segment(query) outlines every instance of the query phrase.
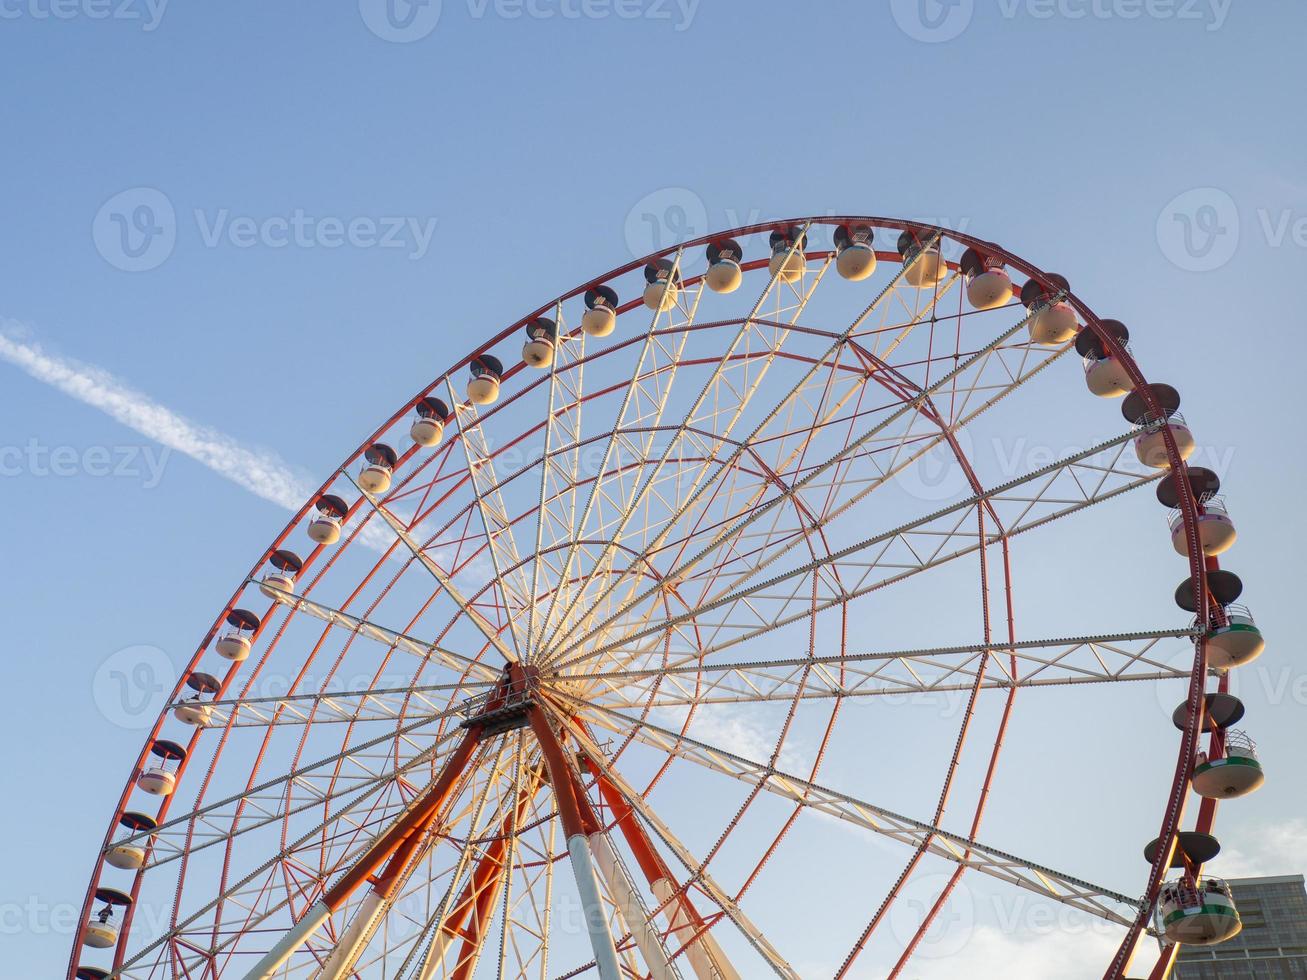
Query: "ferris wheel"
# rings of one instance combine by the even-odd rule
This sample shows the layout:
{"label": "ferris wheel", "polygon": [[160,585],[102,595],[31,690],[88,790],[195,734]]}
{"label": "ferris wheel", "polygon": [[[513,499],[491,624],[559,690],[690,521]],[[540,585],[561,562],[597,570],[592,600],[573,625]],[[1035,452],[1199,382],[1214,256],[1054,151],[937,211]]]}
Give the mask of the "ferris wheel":
{"label": "ferris wheel", "polygon": [[[1141,374],[1122,322],[1096,317],[1063,279],[986,240],[898,218],[835,216],[754,225],[704,237],[626,264],[565,293],[487,339],[400,406],[324,482],[255,564],[218,615],[141,750],[94,865],[68,978],[604,977],[711,978],[900,975],[963,879],[1019,890],[1115,926],[1121,942],[1104,975],[1122,977],[1132,957],[1163,978],[1181,943],[1220,943],[1241,928],[1227,887],[1201,870],[1220,847],[1211,834],[1218,802],[1254,791],[1264,778],[1227,677],[1265,645],[1219,556],[1236,538],[1215,472],[1184,462],[1196,449],[1175,389]],[[1094,844],[1023,853],[993,814],[1013,796],[1001,761],[1023,708],[1068,690],[1110,712],[1115,696],[1171,680],[1189,692],[1170,719],[1139,722],[1136,738],[1177,761],[1146,802],[1154,836],[1136,881],[1096,885]],[[1108,590],[1049,589],[1057,556],[1093,551],[1142,509],[1175,569],[1148,629],[1111,617],[1124,607]],[[976,450],[983,433],[1073,424],[1102,434],[1082,447],[1011,473]],[[1071,605],[1095,627],[1072,635],[1057,631]],[[1089,756],[1087,786],[1104,786],[1112,760]],[[1024,584],[1044,597],[1027,615]]]}

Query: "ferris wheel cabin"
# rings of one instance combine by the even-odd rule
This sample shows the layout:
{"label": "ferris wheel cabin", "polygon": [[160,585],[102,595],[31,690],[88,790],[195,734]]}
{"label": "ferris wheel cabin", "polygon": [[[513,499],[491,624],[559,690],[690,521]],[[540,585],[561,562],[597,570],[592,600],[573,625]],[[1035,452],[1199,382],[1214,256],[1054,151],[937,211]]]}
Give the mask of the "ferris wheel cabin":
{"label": "ferris wheel cabin", "polygon": [[344,519],[348,513],[348,505],[341,497],[330,494],[323,494],[315,504],[316,514],[310,521],[307,528],[307,533],[310,539],[317,544],[328,545],[336,543],[340,538]]}
{"label": "ferris wheel cabin", "polygon": [[267,597],[279,602],[290,602],[294,600],[288,594],[294,593],[296,577],[302,569],[304,563],[295,553],[286,549],[279,549],[272,554],[269,559],[270,570],[265,573],[260,583],[260,589]]}
{"label": "ferris wheel cabin", "polygon": [[606,285],[599,285],[586,290],[583,301],[585,309],[581,319],[581,328],[586,335],[594,337],[605,337],[612,333],[616,322],[616,311],[619,301],[617,291]]}
{"label": "ferris wheel cabin", "polygon": [[432,396],[427,396],[419,400],[415,408],[417,417],[410,426],[410,436],[417,445],[426,448],[434,447],[439,444],[443,437],[445,421],[450,415],[448,406],[442,399]]}
{"label": "ferris wheel cabin", "polygon": [[466,393],[469,400],[476,405],[488,405],[494,403],[499,395],[501,382],[504,371],[502,363],[495,356],[483,354],[472,358],[469,367],[470,375],[466,387]]}
{"label": "ferris wheel cabin", "polygon": [[[219,655],[234,662],[240,662],[246,659],[250,652],[254,633],[258,630],[260,623],[259,617],[250,611],[242,609],[233,609],[226,615],[225,622],[227,627],[214,644]],[[294,584],[292,578],[290,585]]]}
{"label": "ferris wheel cabin", "polygon": [[525,329],[528,338],[523,348],[522,355],[523,360],[528,366],[539,369],[545,369],[553,364],[558,332],[556,322],[548,318],[540,317],[529,322]]}
{"label": "ferris wheel cabin", "polygon": [[368,447],[364,454],[364,464],[360,472],[358,483],[359,487],[369,494],[375,495],[382,494],[389,490],[398,457],[394,449],[388,445],[378,442]]}
{"label": "ferris wheel cabin", "polygon": [[129,894],[114,889],[101,887],[96,889],[94,898],[101,906],[84,925],[82,941],[88,947],[103,949],[111,948],[117,944],[119,932],[118,927],[114,920],[115,908],[126,909],[134,903]]}
{"label": "ferris wheel cabin", "polygon": [[933,288],[945,278],[948,270],[937,243],[931,244],[935,233],[922,229],[908,229],[901,233],[897,242],[897,249],[905,266],[904,277],[908,284],[916,288]]}
{"label": "ferris wheel cabin", "polygon": [[178,743],[170,740],[155,739],[149,752],[159,760],[143,768],[137,780],[138,787],[145,792],[157,796],[170,796],[175,789],[177,776],[175,770],[186,757],[186,750]]}
{"label": "ferris wheel cabin", "polygon": [[778,277],[782,282],[793,283],[800,279],[806,267],[807,259],[804,251],[807,243],[806,236],[798,225],[772,231],[769,240],[771,256],[768,269],[771,275]]}
{"label": "ferris wheel cabin", "polygon": [[1070,288],[1067,278],[1052,272],[1047,277],[1056,288],[1051,290],[1035,279],[1029,280],[1021,290],[1020,300],[1029,312],[1028,332],[1032,342],[1044,346],[1056,346],[1070,341],[1080,328],[1075,311],[1068,302],[1061,298],[1069,294]]}
{"label": "ferris wheel cabin", "polygon": [[874,273],[877,263],[877,257],[872,245],[874,234],[872,227],[865,224],[841,225],[836,227],[833,233],[836,256],[836,269],[841,277],[850,281],[862,281]]}
{"label": "ferris wheel cabin", "polygon": [[140,834],[154,831],[157,827],[157,820],[141,812],[126,811],[118,819],[119,826],[125,829],[126,833],[116,842],[111,844],[105,853],[105,862],[114,868],[133,871],[139,870],[144,866],[147,854],[148,839],[142,840],[138,839]]}
{"label": "ferris wheel cabin", "polygon": [[972,307],[978,310],[988,310],[995,309],[1010,302],[1013,294],[1013,284],[1002,259],[982,252],[974,248],[968,248],[959,263],[965,282],[967,298]]}
{"label": "ferris wheel cabin", "polygon": [[207,727],[212,719],[212,706],[204,701],[204,697],[211,697],[221,689],[221,682],[213,675],[194,671],[187,678],[186,683],[193,693],[190,697],[178,704],[174,709],[174,717],[182,723],[196,727]]}
{"label": "ferris wheel cabin", "polygon": [[[1087,386],[1092,393],[1100,397],[1111,398],[1122,397],[1133,389],[1134,384],[1121,361],[1109,353],[1098,334],[1086,326],[1076,336],[1075,346],[1077,352],[1082,356]],[[1116,320],[1103,320],[1100,325],[1124,348],[1128,343],[1129,333],[1124,324]]]}
{"label": "ferris wheel cabin", "polygon": [[743,254],[742,246],[734,239],[727,238],[710,243],[705,250],[709,268],[705,274],[705,280],[709,289],[716,293],[727,294],[735,292],[741,285],[743,278],[743,272],[740,264]]}
{"label": "ferris wheel cabin", "polygon": [[656,312],[667,311],[676,304],[680,288],[680,278],[672,260],[664,258],[648,264],[644,269],[644,276],[646,283],[642,296],[645,306]]}

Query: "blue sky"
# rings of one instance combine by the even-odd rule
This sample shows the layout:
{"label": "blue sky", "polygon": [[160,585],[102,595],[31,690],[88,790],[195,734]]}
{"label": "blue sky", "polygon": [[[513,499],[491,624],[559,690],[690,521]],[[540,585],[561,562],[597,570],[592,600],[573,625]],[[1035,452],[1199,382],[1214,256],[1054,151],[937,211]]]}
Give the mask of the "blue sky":
{"label": "blue sky", "polygon": [[[860,3],[445,0],[397,28],[371,0],[338,4],[0,0],[0,128],[9,151],[0,156],[0,447],[9,703],[0,722],[8,752],[4,825],[11,847],[0,901],[6,960],[15,975],[52,975],[65,963],[76,909],[102,830],[143,735],[140,718],[116,706],[104,665],[126,648],[158,648],[120,661],[183,664],[239,577],[286,520],[285,500],[329,472],[379,420],[464,350],[559,292],[661,244],[749,221],[827,212],[899,215],[958,227],[1067,274],[1081,298],[1132,325],[1139,360],[1179,387],[1200,442],[1228,461],[1225,488],[1242,536],[1230,557],[1272,646],[1241,686],[1271,779],[1264,792],[1222,810],[1221,834],[1251,870],[1304,871],[1300,746],[1307,681],[1296,656],[1301,511],[1304,336],[1299,285],[1307,252],[1307,142],[1301,121],[1303,6],[1293,1],[1044,0]],[[88,403],[50,373],[73,360],[200,427],[185,431],[106,382]],[[202,445],[219,467],[278,458],[285,474],[242,485],[140,431]],[[1010,937],[980,935],[973,955],[1036,955]],[[1142,889],[1143,865],[1131,854],[1114,867],[1116,884]],[[1057,844],[1056,828],[1037,825],[1027,851]],[[135,226],[143,202],[173,220]],[[1095,739],[1103,717],[1083,716],[1081,738]]]}

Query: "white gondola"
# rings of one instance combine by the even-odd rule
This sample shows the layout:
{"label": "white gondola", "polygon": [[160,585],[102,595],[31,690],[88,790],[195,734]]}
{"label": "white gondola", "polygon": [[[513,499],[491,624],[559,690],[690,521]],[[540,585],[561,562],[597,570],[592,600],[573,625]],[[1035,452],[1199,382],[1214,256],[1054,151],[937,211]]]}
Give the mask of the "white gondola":
{"label": "white gondola", "polygon": [[494,403],[499,395],[503,371],[502,363],[493,355],[483,354],[472,358],[469,368],[470,374],[466,388],[466,393],[469,400],[477,405],[488,405]]}
{"label": "white gondola", "polygon": [[528,339],[523,348],[522,355],[523,360],[528,366],[539,369],[547,368],[553,364],[557,339],[557,326],[555,320],[539,317],[528,323],[525,329]]}
{"label": "white gondola", "polygon": [[680,283],[679,275],[675,275],[675,264],[669,259],[661,259],[647,265],[644,270],[646,285],[642,296],[645,306],[652,310],[661,312],[671,309],[676,303],[679,295]]}
{"label": "white gondola", "polygon": [[1179,393],[1170,384],[1150,383],[1143,388],[1128,394],[1122,404],[1122,413],[1126,420],[1138,430],[1133,442],[1136,453],[1142,464],[1161,469],[1170,467],[1170,458],[1167,450],[1166,435],[1168,428],[1181,459],[1188,459],[1195,447],[1193,435],[1178,412],[1180,401]]}
{"label": "white gondola", "polygon": [[174,792],[177,780],[175,769],[186,757],[186,750],[178,743],[158,738],[151,746],[151,753],[159,761],[146,764],[137,779],[138,787],[149,794],[159,796],[169,796]]}
{"label": "white gondola", "polygon": [[1170,468],[1170,459],[1165,440],[1165,430],[1169,429],[1181,460],[1190,458],[1195,450],[1196,443],[1192,432],[1185,423],[1182,415],[1177,413],[1162,421],[1148,422],[1135,437],[1133,442],[1137,457],[1144,465],[1159,469]]}
{"label": "white gondola", "polygon": [[1047,284],[1034,279],[1029,280],[1021,290],[1020,299],[1029,312],[1028,330],[1031,342],[1045,346],[1056,346],[1070,341],[1079,329],[1076,313],[1070,304],[1060,297],[1068,295],[1070,291],[1069,282],[1062,276],[1055,273],[1046,274]]}
{"label": "white gondola", "polygon": [[419,400],[415,408],[417,415],[410,428],[410,436],[417,445],[424,447],[433,447],[442,440],[444,429],[444,420],[449,417],[449,409],[444,401],[433,396],[428,396]]}
{"label": "white gondola", "polygon": [[1244,605],[1230,604],[1224,608],[1226,624],[1211,628],[1206,636],[1206,653],[1209,667],[1220,670],[1227,670],[1250,663],[1263,653],[1266,645],[1264,638],[1249,609]]}
{"label": "white gondola", "polygon": [[[1082,356],[1087,387],[1096,396],[1109,398],[1122,397],[1133,390],[1134,383],[1121,360],[1110,353],[1098,335],[1090,327],[1084,327],[1076,336],[1076,350]],[[1116,320],[1102,320],[1101,325],[1123,347],[1127,346],[1129,334],[1125,326]]]}
{"label": "white gondola", "polygon": [[609,286],[601,285],[587,290],[584,297],[585,311],[581,319],[581,326],[584,333],[593,337],[606,337],[613,332],[616,322],[616,311],[619,301],[617,292]]}
{"label": "white gondola", "polygon": [[1159,930],[1171,942],[1189,945],[1213,945],[1225,942],[1237,935],[1242,929],[1242,923],[1228,886],[1222,879],[1204,878],[1196,882],[1187,876],[1165,883],[1159,893],[1156,916]]}
{"label": "white gondola", "polygon": [[390,488],[394,470],[398,460],[396,452],[389,446],[383,443],[374,443],[364,452],[364,464],[360,472],[358,483],[361,489],[372,495],[383,494]]}
{"label": "white gondola", "polygon": [[[1197,528],[1203,554],[1210,557],[1218,555],[1229,549],[1237,540],[1237,532],[1223,500],[1217,496],[1200,501]],[[1188,544],[1181,511],[1177,508],[1172,510],[1169,520],[1173,549],[1182,556],[1188,554]]]}
{"label": "white gondola", "polygon": [[204,698],[217,693],[222,688],[219,680],[212,675],[193,671],[187,678],[186,684],[192,690],[193,694],[174,708],[174,717],[180,722],[197,727],[206,727],[212,722],[213,710],[211,705],[205,702]]}
{"label": "white gondola", "polygon": [[1205,754],[1200,754],[1193,770],[1191,781],[1194,790],[1200,796],[1211,799],[1230,799],[1245,796],[1255,791],[1263,785],[1265,777],[1253,740],[1244,732],[1231,730],[1224,733],[1224,756],[1209,759]]}
{"label": "white gondola", "polygon": [[705,277],[708,288],[714,292],[728,295],[738,289],[742,282],[743,274],[740,262],[742,255],[742,248],[738,242],[733,239],[725,239],[708,244],[706,254],[709,265]]}
{"label": "white gondola", "polygon": [[874,235],[872,227],[864,224],[847,225],[841,224],[836,227],[833,234],[836,254],[836,269],[841,277],[850,281],[860,281],[869,277],[874,273],[877,263],[877,257],[872,244]]}
{"label": "white gondola", "polygon": [[114,889],[100,887],[96,889],[94,897],[101,905],[100,909],[92,914],[83,927],[82,943],[89,947],[103,949],[111,948],[117,944],[119,933],[114,917],[115,906],[125,909],[133,903],[133,899],[125,893]]}
{"label": "white gondola", "polygon": [[1001,258],[984,253],[969,247],[958,264],[965,278],[968,301],[976,310],[991,310],[1007,304],[1011,300],[1013,291],[1011,279]]}
{"label": "white gondola", "polygon": [[304,566],[301,560],[294,552],[281,548],[270,556],[269,563],[272,567],[261,579],[260,590],[267,596],[275,601],[284,603],[294,601],[285,594],[294,593],[296,577]]}
{"label": "white gondola", "polygon": [[769,273],[784,282],[791,283],[798,281],[806,268],[807,260],[804,250],[806,246],[806,237],[798,227],[792,227],[788,229],[779,229],[771,233],[769,240],[771,251],[771,258],[769,262]]}
{"label": "white gondola", "polygon": [[336,543],[340,538],[344,519],[348,512],[348,506],[342,498],[335,495],[328,494],[322,496],[315,504],[316,513],[311,519],[307,527],[307,533],[310,539],[319,545],[330,545]]}
{"label": "white gondola", "polygon": [[105,853],[105,860],[110,866],[124,870],[136,871],[144,867],[150,840],[139,835],[153,831],[157,826],[157,820],[143,813],[128,811],[120,815],[118,822],[125,831],[118,841],[111,844]]}
{"label": "white gondola", "polygon": [[937,244],[931,244],[934,233],[926,229],[909,229],[900,234],[897,244],[897,249],[901,257],[905,268],[904,277],[908,284],[916,288],[932,288],[943,280],[947,272],[947,265],[940,252]]}
{"label": "white gondola", "polygon": [[[259,628],[260,620],[254,613],[241,609],[233,609],[227,615],[226,620],[227,628],[218,637],[215,643],[216,651],[225,659],[235,662],[242,662],[249,656],[255,631]],[[293,587],[293,578],[289,584]]]}

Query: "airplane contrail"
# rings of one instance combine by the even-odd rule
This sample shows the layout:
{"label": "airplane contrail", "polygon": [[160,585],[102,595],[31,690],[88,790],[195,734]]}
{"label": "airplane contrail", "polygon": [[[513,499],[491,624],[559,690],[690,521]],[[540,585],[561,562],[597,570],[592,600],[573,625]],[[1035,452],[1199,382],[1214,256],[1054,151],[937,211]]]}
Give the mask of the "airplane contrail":
{"label": "airplane contrail", "polygon": [[316,488],[293,476],[293,467],[270,450],[244,447],[228,435],[195,422],[171,410],[102,369],[47,352],[38,344],[25,338],[28,330],[16,321],[0,318],[0,357],[36,379],[106,414],[121,424],[166,447],[187,456],[265,500],[290,510],[297,510]]}

